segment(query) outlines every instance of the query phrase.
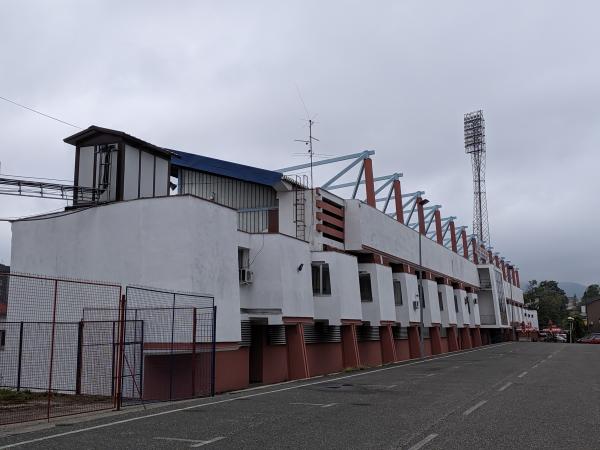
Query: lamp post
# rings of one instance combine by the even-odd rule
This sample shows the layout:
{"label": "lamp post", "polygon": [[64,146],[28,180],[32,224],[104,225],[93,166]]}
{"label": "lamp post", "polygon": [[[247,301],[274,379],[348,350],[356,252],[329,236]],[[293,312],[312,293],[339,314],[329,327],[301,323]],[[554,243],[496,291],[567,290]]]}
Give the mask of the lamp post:
{"label": "lamp post", "polygon": [[566,319],[568,319],[570,326],[570,330],[569,339],[570,343],[573,343],[573,326],[574,318],[570,316]]}
{"label": "lamp post", "polygon": [[[419,334],[419,338],[420,356],[423,357],[424,355],[424,331],[423,308],[424,300],[423,296],[422,277],[422,234],[419,230],[419,269],[417,272],[418,287],[419,307],[420,311]],[[418,205],[422,207],[430,201],[426,199],[422,199],[418,201]]]}

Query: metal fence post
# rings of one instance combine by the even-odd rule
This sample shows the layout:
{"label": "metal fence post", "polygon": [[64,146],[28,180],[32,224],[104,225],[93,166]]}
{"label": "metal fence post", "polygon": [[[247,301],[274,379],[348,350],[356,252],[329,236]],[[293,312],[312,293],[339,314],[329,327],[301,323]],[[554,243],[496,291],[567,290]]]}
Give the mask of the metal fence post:
{"label": "metal fence post", "polygon": [[169,369],[170,374],[169,379],[169,400],[173,399],[172,391],[173,385],[173,368],[174,360],[173,362],[174,356],[173,357],[174,349],[174,335],[175,317],[175,313],[176,295],[177,294],[173,293],[173,298],[171,320],[171,338],[170,353],[169,362],[170,360]]}
{"label": "metal fence post", "polygon": [[216,324],[217,306],[213,304],[212,333],[213,333],[212,338],[212,356],[211,379],[211,396],[215,396],[215,385],[216,363]]}
{"label": "metal fence post", "polygon": [[84,323],[83,320],[79,322],[78,327],[77,351],[76,374],[76,393],[77,395],[81,394],[81,387],[82,365],[82,361],[83,331]]}
{"label": "metal fence post", "polygon": [[119,348],[117,360],[116,386],[116,390],[115,394],[116,398],[116,409],[120,411],[122,402],[122,381],[123,373],[124,351],[125,329],[126,295],[122,295],[120,305],[120,312],[118,344]]}
{"label": "metal fence post", "polygon": [[140,401],[143,401],[143,394],[144,372],[143,374],[144,366],[144,322],[142,319],[140,322],[141,326],[140,349],[140,378],[139,389]]}
{"label": "metal fence post", "polygon": [[50,350],[49,373],[48,387],[47,404],[47,416],[48,422],[50,418],[50,414],[52,391],[53,362],[54,355],[55,335],[56,313],[56,309],[58,286],[58,280],[54,279],[54,296],[53,307],[52,326],[51,337]]}
{"label": "metal fence post", "polygon": [[17,379],[17,385],[16,387],[17,391],[20,391],[21,378],[22,364],[22,358],[23,336],[23,331],[24,323],[20,321],[19,338],[18,356]]}
{"label": "metal fence post", "polygon": [[192,366],[192,397],[194,397],[196,392],[195,388],[196,376],[196,346],[197,336],[196,332],[197,324],[197,308],[194,307],[193,310],[192,327],[193,325],[192,334],[192,356],[191,360]]}

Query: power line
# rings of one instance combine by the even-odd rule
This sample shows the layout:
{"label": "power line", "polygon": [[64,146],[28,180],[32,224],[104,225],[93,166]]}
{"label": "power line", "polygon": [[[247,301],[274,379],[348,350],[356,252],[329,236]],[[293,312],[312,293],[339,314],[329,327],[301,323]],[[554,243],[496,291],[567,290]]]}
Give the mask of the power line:
{"label": "power line", "polygon": [[17,106],[33,112],[56,121],[67,125],[78,129],[83,129],[83,128],[68,122],[62,120],[44,113],[42,112],[21,104],[7,98],[0,96],[0,99],[10,103]]}

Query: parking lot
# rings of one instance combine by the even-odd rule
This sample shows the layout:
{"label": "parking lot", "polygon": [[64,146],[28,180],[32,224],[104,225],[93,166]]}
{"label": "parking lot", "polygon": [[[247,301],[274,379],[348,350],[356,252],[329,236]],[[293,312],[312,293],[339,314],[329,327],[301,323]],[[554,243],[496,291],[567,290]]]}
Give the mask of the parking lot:
{"label": "parking lot", "polygon": [[599,448],[600,406],[600,346],[539,343],[505,343],[419,361],[411,361],[376,369],[359,371],[231,393],[212,398],[107,416],[93,421],[73,419],[56,426],[0,438],[0,448],[214,448],[478,448]]}

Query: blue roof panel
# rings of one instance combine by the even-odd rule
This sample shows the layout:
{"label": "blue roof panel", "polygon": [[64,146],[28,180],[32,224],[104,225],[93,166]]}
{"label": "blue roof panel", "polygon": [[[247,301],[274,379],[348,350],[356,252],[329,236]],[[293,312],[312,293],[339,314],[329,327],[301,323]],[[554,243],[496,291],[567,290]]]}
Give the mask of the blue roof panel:
{"label": "blue roof panel", "polygon": [[208,173],[237,179],[258,184],[267,185],[273,187],[282,179],[283,175],[282,173],[221,160],[189,153],[173,150],[175,153],[172,158],[171,163],[173,166],[196,170]]}

